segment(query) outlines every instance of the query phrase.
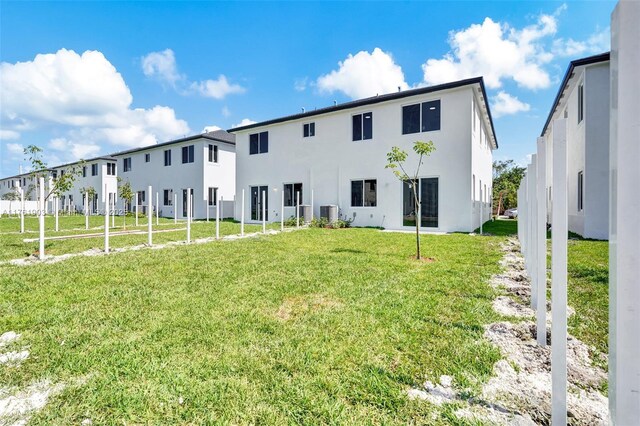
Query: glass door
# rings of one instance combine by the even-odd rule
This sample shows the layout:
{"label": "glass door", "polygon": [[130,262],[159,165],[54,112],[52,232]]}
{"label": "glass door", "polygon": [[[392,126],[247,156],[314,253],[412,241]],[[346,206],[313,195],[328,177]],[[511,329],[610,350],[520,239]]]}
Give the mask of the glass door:
{"label": "glass door", "polygon": [[[438,182],[438,178],[422,178],[417,181],[420,206],[420,227],[428,227],[437,228],[439,216],[438,195],[439,186]],[[416,226],[416,216],[414,196],[414,189],[410,183],[406,180],[403,184],[403,226]]]}
{"label": "glass door", "polygon": [[[182,213],[183,217],[187,218],[188,194],[188,190],[183,188],[182,193],[183,193],[182,198]],[[192,202],[191,209],[191,213],[192,217],[194,216],[193,209],[193,200]],[[191,188],[190,193],[193,197],[193,188]]]}
{"label": "glass door", "polygon": [[[264,201],[265,209],[265,220],[268,220],[268,186],[253,186],[250,188],[251,200],[251,220],[258,221],[262,221],[262,206]],[[264,192],[265,199],[262,198]]]}

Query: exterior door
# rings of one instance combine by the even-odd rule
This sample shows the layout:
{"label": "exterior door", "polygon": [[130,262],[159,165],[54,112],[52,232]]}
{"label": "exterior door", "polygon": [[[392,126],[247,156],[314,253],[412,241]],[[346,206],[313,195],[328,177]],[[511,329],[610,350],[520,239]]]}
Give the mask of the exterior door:
{"label": "exterior door", "polygon": [[[188,190],[183,188],[182,193],[183,193],[182,200],[182,213],[183,217],[187,217],[188,195]],[[193,209],[193,200],[192,202],[191,209],[191,213],[192,217],[194,216]],[[191,188],[190,192],[193,197],[193,188]]]}
{"label": "exterior door", "polygon": [[[250,188],[251,200],[251,220],[258,221],[262,221],[262,217],[263,201],[265,208],[265,220],[268,220],[268,186],[254,186]],[[264,201],[262,198],[264,191],[265,197]]]}
{"label": "exterior door", "polygon": [[[438,200],[439,182],[438,178],[422,178],[418,180],[418,194],[420,194],[420,227],[438,228],[439,211]],[[403,226],[416,226],[416,217],[413,188],[407,182],[403,182]]]}

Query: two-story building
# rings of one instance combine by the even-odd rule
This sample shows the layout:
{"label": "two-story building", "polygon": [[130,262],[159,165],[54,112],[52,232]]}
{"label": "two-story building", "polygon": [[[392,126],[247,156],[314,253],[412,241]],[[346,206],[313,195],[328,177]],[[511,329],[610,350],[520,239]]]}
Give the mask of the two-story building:
{"label": "two-story building", "polygon": [[547,202],[548,221],[551,222],[550,214],[552,201],[551,194],[553,147],[553,120],[560,118],[567,118],[566,132],[568,157],[568,220],[569,230],[587,238],[608,239],[609,217],[609,139],[610,85],[609,52],[572,61],[568,68],[540,136],[545,138],[546,150]]}
{"label": "two-story building", "polygon": [[246,221],[261,222],[264,205],[267,221],[280,221],[282,197],[284,197],[284,218],[294,216],[298,193],[302,204],[313,205],[313,215],[318,217],[322,205],[338,205],[341,217],[354,221],[353,226],[374,226],[397,230],[409,230],[415,227],[416,215],[410,186],[397,179],[391,170],[385,168],[388,153],[394,145],[410,153],[406,166],[411,172],[417,168],[417,157],[412,150],[414,141],[432,141],[437,149],[421,164],[417,191],[420,196],[422,230],[439,232],[472,231],[491,216],[492,153],[498,146],[482,77],[372,97],[228,130],[236,136],[236,219],[240,219],[243,193]]}

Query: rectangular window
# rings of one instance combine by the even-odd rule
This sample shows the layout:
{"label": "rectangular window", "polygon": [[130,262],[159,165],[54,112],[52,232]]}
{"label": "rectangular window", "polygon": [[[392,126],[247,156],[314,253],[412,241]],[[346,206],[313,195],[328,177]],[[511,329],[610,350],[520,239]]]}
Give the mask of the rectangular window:
{"label": "rectangular window", "polygon": [[137,192],[138,196],[138,203],[141,204],[145,202],[146,201],[145,192],[146,191],[139,191]]}
{"label": "rectangular window", "polygon": [[578,171],[577,193],[577,210],[582,212],[583,208],[583,202],[584,186],[584,182],[583,173],[581,170],[579,173]]}
{"label": "rectangular window", "polygon": [[218,192],[218,188],[216,187],[209,187],[208,190],[208,205],[211,206],[216,206],[217,204]]}
{"label": "rectangular window", "polygon": [[164,151],[164,166],[170,166],[171,164],[171,150],[169,149]]}
{"label": "rectangular window", "polygon": [[145,156],[145,161],[146,163],[150,162],[150,153],[146,153]]}
{"label": "rectangular window", "polygon": [[209,162],[218,163],[218,146],[216,145],[209,144],[208,147],[208,160]]}
{"label": "rectangular window", "polygon": [[116,164],[115,162],[113,163],[107,163],[107,174],[115,176],[116,174]]}
{"label": "rectangular window", "polygon": [[129,157],[123,159],[123,172],[127,172],[131,171],[131,157]]}
{"label": "rectangular window", "polygon": [[435,100],[422,103],[422,132],[440,130],[441,109],[440,100]]}
{"label": "rectangular window", "polygon": [[364,140],[368,140],[372,139],[373,131],[373,115],[371,111],[367,113],[359,114],[352,116],[352,140],[355,141]]}
{"label": "rectangular window", "polygon": [[182,163],[184,164],[189,163],[193,163],[194,161],[194,147],[195,146],[192,145],[188,146],[182,147]]}
{"label": "rectangular window", "polygon": [[172,206],[173,204],[173,190],[171,189],[164,189],[163,192],[163,205],[166,206]]}
{"label": "rectangular window", "polygon": [[252,134],[250,136],[250,155],[259,154],[268,152],[268,143],[269,145],[268,136],[268,132],[265,131],[260,133]]}
{"label": "rectangular window", "polygon": [[313,123],[308,123],[303,125],[303,137],[311,137],[315,136],[315,122],[311,122]]}
{"label": "rectangular window", "polygon": [[[422,178],[417,181],[417,190],[419,195],[420,215],[420,227],[438,227],[438,178]],[[402,182],[403,188],[403,226],[415,226],[417,214],[415,206],[414,189],[409,181]]]}
{"label": "rectangular window", "polygon": [[356,180],[351,182],[351,207],[375,207],[377,204],[377,182],[374,178],[369,180]]}
{"label": "rectangular window", "polygon": [[87,168],[88,167],[84,166],[82,168],[82,176],[85,177],[87,176]]}
{"label": "rectangular window", "polygon": [[302,183],[293,183],[291,184],[284,184],[284,203],[285,207],[293,207],[297,205],[298,199],[298,193],[301,204],[303,199],[302,187]]}
{"label": "rectangular window", "polygon": [[416,104],[414,105],[408,105],[402,107],[402,134],[420,133],[420,104]]}
{"label": "rectangular window", "polygon": [[584,87],[581,83],[578,87],[578,123],[582,122],[584,117]]}

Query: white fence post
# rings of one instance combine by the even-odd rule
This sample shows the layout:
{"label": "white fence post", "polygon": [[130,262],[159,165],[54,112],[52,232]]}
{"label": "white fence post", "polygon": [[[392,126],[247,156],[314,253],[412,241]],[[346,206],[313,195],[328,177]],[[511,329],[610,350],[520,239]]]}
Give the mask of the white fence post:
{"label": "white fence post", "polygon": [[483,233],[483,195],[481,181],[480,182],[480,187],[479,191],[480,201],[480,208],[479,212],[480,216],[480,225],[479,227],[480,231],[480,235],[484,234]]}
{"label": "white fence post", "polygon": [[640,206],[638,191],[640,184],[640,83],[637,72],[640,67],[640,50],[637,45],[640,38],[640,3],[633,1],[619,1],[611,16],[611,53],[610,74],[611,100],[610,123],[610,183],[609,322],[609,395],[610,423],[620,425],[637,424],[640,418],[640,334],[637,327],[640,322],[640,224],[637,217]]}
{"label": "white fence post", "polygon": [[284,189],[281,193],[281,232],[284,231]]}
{"label": "white fence post", "polygon": [[529,237],[528,254],[529,252],[529,273],[531,285],[531,294],[530,305],[532,309],[535,309],[537,304],[537,292],[538,274],[537,265],[538,259],[537,244],[538,236],[536,231],[537,215],[536,191],[537,169],[537,155],[532,153],[531,172],[528,188],[530,193],[529,200],[529,207],[528,220],[530,232]]}
{"label": "white fence post", "polygon": [[20,233],[24,233],[25,229],[24,228],[24,213],[25,205],[24,194],[24,190],[21,186],[19,189],[20,193],[20,203],[21,201],[20,208]]}
{"label": "white fence post", "polygon": [[536,265],[537,271],[536,275],[537,279],[536,290],[537,294],[536,301],[537,327],[537,342],[542,347],[546,346],[546,306],[547,252],[546,224],[546,152],[545,139],[541,137],[537,139],[536,206],[536,237],[537,263]]}
{"label": "white fence post", "polygon": [[156,226],[160,225],[159,224],[159,194],[160,193],[156,192],[156,203],[155,207],[156,215]]}
{"label": "white fence post", "polygon": [[177,224],[177,195],[178,194],[174,193],[173,207],[174,213],[174,225]]}
{"label": "white fence post", "polygon": [[191,193],[191,188],[187,188],[187,239],[187,243],[191,242],[191,199],[190,195]]}
{"label": "white fence post", "polygon": [[[220,198],[219,195],[216,201],[216,239],[219,239],[220,219]],[[208,209],[208,204],[207,206],[207,211]]]}
{"label": "white fence post", "polygon": [[567,155],[566,119],[554,119],[552,131],[553,135],[553,173],[552,196],[553,200],[552,221],[553,225],[552,232],[552,340],[551,348],[552,394],[552,425],[567,425],[567,364],[566,360],[567,338],[567,238],[568,234]]}
{"label": "white fence post", "polygon": [[109,195],[107,191],[107,186],[105,183],[104,190],[104,252],[108,254],[110,249],[109,248]]}
{"label": "white fence post", "polygon": [[296,228],[299,228],[300,226],[300,194],[299,190],[296,194]]}
{"label": "white fence post", "polygon": [[85,192],[84,197],[84,204],[85,224],[85,229],[88,229],[89,227],[88,205],[88,192]]}
{"label": "white fence post", "polygon": [[45,244],[44,240],[45,236],[45,195],[44,178],[40,176],[39,181],[39,209],[38,213],[39,219],[39,259],[45,259]]}
{"label": "white fence post", "polygon": [[263,233],[266,233],[266,191],[262,191],[262,198],[261,202],[262,206],[262,225]]}
{"label": "white fence post", "polygon": [[244,236],[244,229],[245,201],[245,191],[246,190],[242,189],[241,212],[241,236]]}
{"label": "white fence post", "polygon": [[313,221],[314,217],[314,191],[312,188],[311,193],[311,221]]}
{"label": "white fence post", "polygon": [[148,203],[148,245],[152,247],[152,228],[153,222],[152,218],[153,210],[153,204],[152,199],[153,201],[152,192],[152,186],[148,186],[148,195],[149,193]]}
{"label": "white fence post", "polygon": [[210,215],[209,198],[209,194],[207,189],[205,192],[206,195],[205,196],[206,216],[206,222],[208,223],[210,220]]}
{"label": "white fence post", "polygon": [[54,195],[53,202],[54,208],[55,228],[54,228],[57,233],[59,230],[59,208],[60,210],[59,201],[59,197],[56,195]]}
{"label": "white fence post", "polygon": [[139,194],[140,193],[136,192],[134,211],[135,209],[135,226],[138,227],[139,225],[138,212],[139,198]]}

